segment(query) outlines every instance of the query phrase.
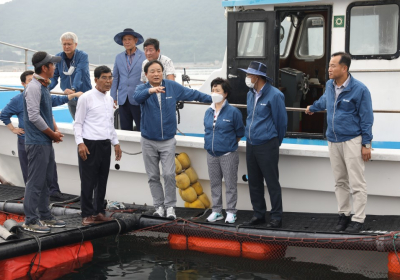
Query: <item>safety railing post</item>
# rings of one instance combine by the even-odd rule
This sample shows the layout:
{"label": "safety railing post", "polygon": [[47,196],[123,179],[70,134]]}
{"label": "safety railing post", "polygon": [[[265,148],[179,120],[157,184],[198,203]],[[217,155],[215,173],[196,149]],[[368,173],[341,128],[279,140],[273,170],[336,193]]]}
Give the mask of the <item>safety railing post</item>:
{"label": "safety railing post", "polygon": [[28,65],[28,49],[25,49],[25,71],[27,71]]}

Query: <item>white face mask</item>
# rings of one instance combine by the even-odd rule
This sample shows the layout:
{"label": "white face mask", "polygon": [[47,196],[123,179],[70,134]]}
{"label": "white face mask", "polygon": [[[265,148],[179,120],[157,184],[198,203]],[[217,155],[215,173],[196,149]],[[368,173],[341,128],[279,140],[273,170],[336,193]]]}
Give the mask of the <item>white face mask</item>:
{"label": "white face mask", "polygon": [[70,76],[74,73],[75,67],[74,66],[70,66],[70,67],[67,72],[63,71],[64,74]]}
{"label": "white face mask", "polygon": [[254,88],[255,83],[253,83],[251,82],[251,78],[250,77],[246,77],[245,80],[246,85],[250,88]]}
{"label": "white face mask", "polygon": [[221,94],[215,93],[211,93],[211,95],[213,103],[220,103],[224,98]]}

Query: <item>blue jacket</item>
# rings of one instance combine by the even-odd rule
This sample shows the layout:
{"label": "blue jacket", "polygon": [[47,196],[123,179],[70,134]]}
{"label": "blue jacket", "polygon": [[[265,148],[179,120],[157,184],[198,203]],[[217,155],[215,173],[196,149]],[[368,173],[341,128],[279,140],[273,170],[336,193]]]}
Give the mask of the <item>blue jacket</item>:
{"label": "blue jacket", "polygon": [[[10,101],[4,108],[1,112],[0,116],[0,120],[6,125],[10,124],[11,122],[11,117],[15,114],[18,118],[18,127],[23,129],[25,128],[24,123],[24,92],[13,97]],[[51,95],[52,101],[52,107],[54,107],[59,106],[68,102],[68,97],[66,96],[57,96]],[[23,135],[18,135],[19,138],[25,138],[25,134],[21,134]]]}
{"label": "blue jacket", "polygon": [[362,83],[351,76],[350,77],[350,81],[347,87],[346,86],[336,100],[336,95],[333,80],[329,80],[326,85],[325,93],[308,109],[313,112],[327,110],[327,126],[326,136],[329,142],[342,142],[347,141],[356,137],[362,134],[362,144],[370,144],[373,138],[372,131],[372,127],[374,119],[373,113],[371,96],[367,87]]}
{"label": "blue jacket", "polygon": [[66,56],[64,52],[61,52],[55,55],[59,56],[63,59],[58,63],[57,63],[53,78],[51,78],[51,83],[49,87],[50,92],[58,83],[59,77],[61,81],[60,87],[64,91],[68,89],[74,88],[76,92],[85,92],[92,89],[89,70],[89,64],[88,55],[83,51],[75,49],[74,57],[71,63],[72,66],[75,66],[75,70],[71,76],[66,75],[62,72],[67,72],[68,70],[65,60]]}
{"label": "blue jacket", "polygon": [[137,49],[129,72],[127,66],[127,57],[125,51],[121,53],[116,56],[115,62],[113,70],[113,81],[110,93],[111,97],[115,100],[117,100],[117,93],[118,95],[118,104],[121,105],[125,104],[128,95],[129,103],[133,105],[138,105],[138,104],[133,97],[137,86],[143,84],[141,80],[142,63],[146,58],[143,51]]}
{"label": "blue jacket", "polygon": [[163,80],[161,85],[165,87],[165,93],[161,93],[161,108],[158,99],[157,94],[149,94],[149,90],[152,86],[148,83],[139,85],[136,90],[133,96],[137,102],[141,105],[141,134],[145,139],[160,141],[168,140],[174,137],[177,129],[176,110],[176,101],[192,101],[194,100],[207,103],[211,103],[212,101],[211,96],[192,89],[187,88],[174,81],[168,80]]}
{"label": "blue jacket", "polygon": [[283,93],[269,83],[267,82],[261,90],[261,95],[255,105],[256,95],[254,89],[250,89],[247,95],[247,112],[246,129],[245,134],[248,142],[253,145],[261,145],[276,137],[278,137],[280,145],[281,144],[285,135],[287,127],[287,114],[285,106],[285,99]]}
{"label": "blue jacket", "polygon": [[241,112],[236,108],[232,106],[226,101],[221,109],[214,127],[214,114],[215,110],[211,107],[206,111],[204,119],[205,134],[204,137],[205,142],[204,147],[211,156],[220,156],[227,153],[236,151],[238,148],[237,138],[242,138],[244,135],[244,126]]}

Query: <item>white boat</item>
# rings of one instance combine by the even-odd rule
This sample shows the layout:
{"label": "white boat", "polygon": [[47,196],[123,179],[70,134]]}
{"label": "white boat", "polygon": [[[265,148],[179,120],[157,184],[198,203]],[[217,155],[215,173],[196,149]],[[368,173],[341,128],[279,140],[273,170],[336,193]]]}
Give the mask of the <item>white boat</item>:
{"label": "white boat", "polygon": [[[252,60],[262,61],[268,65],[268,74],[285,94],[287,107],[304,108],[322,95],[328,76],[327,72],[330,55],[338,51],[348,51],[353,57],[350,71],[354,77],[365,83],[371,92],[375,114],[372,160],[366,164],[365,174],[368,187],[367,214],[386,215],[397,215],[400,210],[400,102],[399,18],[400,1],[364,1],[332,0],[328,1],[298,0],[227,0],[222,2],[226,12],[228,28],[227,48],[222,68],[212,73],[200,88],[202,92],[210,93],[210,81],[216,77],[225,77],[229,79],[235,91],[229,103],[245,104],[248,89],[244,82],[245,74],[237,68],[246,68]],[[280,181],[283,192],[283,211],[293,212],[337,213],[337,205],[334,190],[334,181],[330,165],[327,143],[324,137],[325,123],[324,114],[306,116],[300,110],[289,112],[288,134],[280,148]],[[123,154],[121,162],[112,161],[106,199],[139,204],[153,204],[141,153],[137,155]],[[203,118],[207,106],[195,104],[187,104],[180,110],[181,122],[177,128],[187,136],[177,135],[176,153],[185,152],[189,155],[206,194],[211,198],[203,137],[197,137],[204,133]],[[65,136],[63,143],[54,145],[61,192],[80,194],[80,184],[77,149],[71,124],[58,123],[58,127]],[[20,186],[24,185],[17,155],[17,139],[4,125],[0,123],[0,174],[8,181]],[[252,209],[246,180],[245,141],[240,141],[239,148],[240,155],[237,209]],[[140,132],[119,131],[117,133],[123,150],[131,153],[140,152]],[[183,206],[185,202],[178,196],[178,206]],[[266,190],[267,205],[270,210],[269,198]]]}

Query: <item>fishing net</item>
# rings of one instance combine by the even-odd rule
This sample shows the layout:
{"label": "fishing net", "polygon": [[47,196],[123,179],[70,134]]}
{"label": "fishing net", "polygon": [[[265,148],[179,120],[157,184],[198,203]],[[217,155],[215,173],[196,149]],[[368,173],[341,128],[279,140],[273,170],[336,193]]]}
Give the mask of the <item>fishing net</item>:
{"label": "fishing net", "polygon": [[[168,248],[170,252],[181,254],[197,252],[208,260],[230,259],[235,269],[252,270],[259,268],[267,269],[281,273],[287,270],[298,270],[305,274],[304,267],[313,271],[308,279],[344,279],[341,275],[363,276],[378,279],[400,279],[400,261],[398,251],[400,247],[400,232],[393,232],[384,235],[338,238],[307,238],[279,237],[273,236],[273,231],[268,235],[259,235],[244,233],[237,229],[226,230],[223,226],[215,227],[195,223],[182,219],[178,219],[164,224],[147,227],[130,233],[129,235],[135,243],[135,249],[148,249],[152,248],[157,251]],[[332,272],[338,272],[337,278],[331,278]],[[241,264],[246,264],[245,268]]]}

